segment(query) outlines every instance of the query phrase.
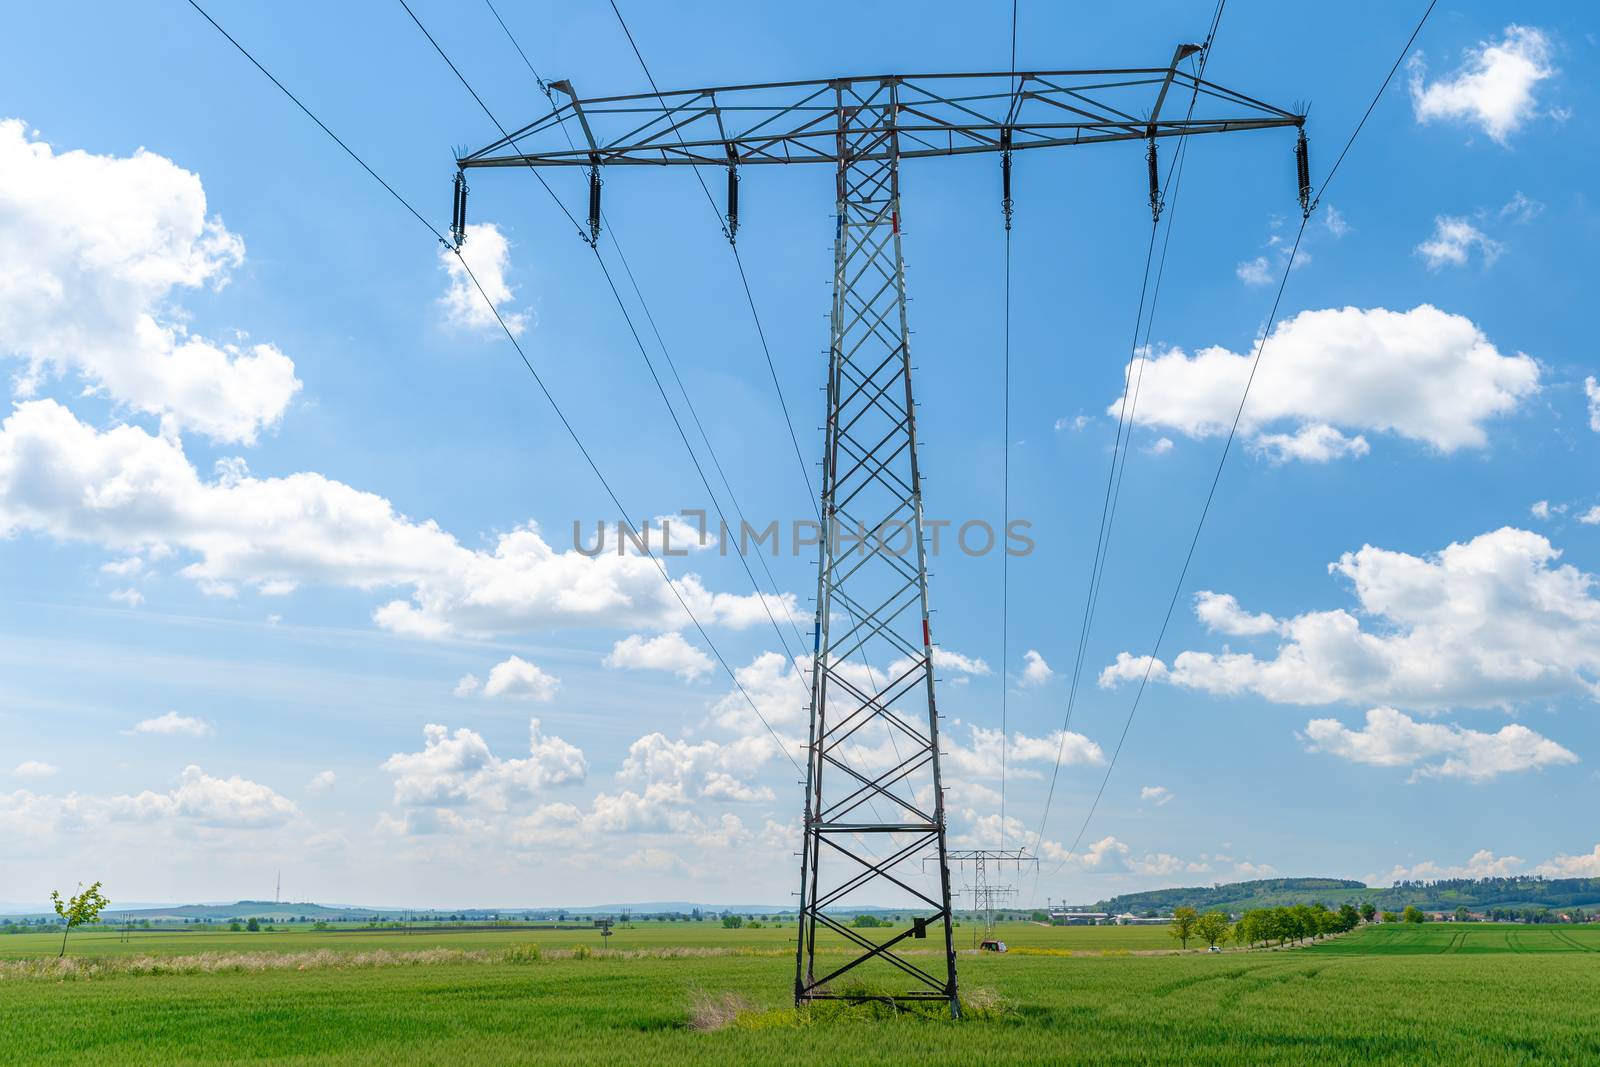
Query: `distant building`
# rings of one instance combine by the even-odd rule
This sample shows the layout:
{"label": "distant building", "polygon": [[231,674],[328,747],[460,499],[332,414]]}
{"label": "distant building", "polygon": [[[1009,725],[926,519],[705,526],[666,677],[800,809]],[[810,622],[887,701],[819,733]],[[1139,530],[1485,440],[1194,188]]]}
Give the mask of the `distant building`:
{"label": "distant building", "polygon": [[1097,925],[1109,921],[1111,917],[1109,913],[1066,910],[1053,910],[1048,913],[1052,925]]}
{"label": "distant building", "polygon": [[1114,917],[1115,925],[1164,925],[1172,922],[1171,917],[1154,917],[1150,918],[1140,917],[1130,913],[1123,913]]}

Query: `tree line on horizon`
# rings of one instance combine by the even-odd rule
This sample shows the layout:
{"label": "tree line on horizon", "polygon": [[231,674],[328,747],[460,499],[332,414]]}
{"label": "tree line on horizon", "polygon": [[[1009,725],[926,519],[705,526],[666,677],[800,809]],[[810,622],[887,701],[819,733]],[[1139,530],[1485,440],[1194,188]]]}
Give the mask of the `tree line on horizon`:
{"label": "tree line on horizon", "polygon": [[[1230,940],[1243,947],[1276,943],[1281,946],[1348,932],[1365,922],[1375,922],[1380,917],[1378,908],[1369,900],[1359,904],[1343,902],[1336,911],[1321,903],[1288,905],[1248,910],[1235,922],[1219,909],[1202,914],[1191,906],[1180,906],[1174,910],[1168,933],[1186,949],[1191,940],[1201,941],[1214,948]],[[1425,913],[1409,904],[1402,913],[1382,912],[1383,922],[1421,923],[1427,919]]]}
{"label": "tree line on horizon", "polygon": [[1521,919],[1521,911],[1528,908],[1570,909],[1581,906],[1593,909],[1600,905],[1600,878],[1545,879],[1529,876],[1512,876],[1475,879],[1452,878],[1429,881],[1397,881],[1387,888],[1373,888],[1354,880],[1319,878],[1274,878],[1201,887],[1181,887],[1124,894],[1097,903],[1091,911],[1170,914],[1177,906],[1191,907],[1202,913],[1215,909],[1236,913],[1253,908],[1313,903],[1317,900],[1371,900],[1378,909],[1401,911],[1408,904],[1432,911],[1451,911],[1461,906],[1481,913],[1499,907]]}

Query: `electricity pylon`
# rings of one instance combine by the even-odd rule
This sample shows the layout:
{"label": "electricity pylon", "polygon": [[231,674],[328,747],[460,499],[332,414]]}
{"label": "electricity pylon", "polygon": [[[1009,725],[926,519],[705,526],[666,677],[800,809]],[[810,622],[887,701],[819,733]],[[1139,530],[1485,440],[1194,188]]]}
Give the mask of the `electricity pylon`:
{"label": "electricity pylon", "polygon": [[[947,1002],[954,1016],[959,1010],[927,580],[924,514],[917,449],[902,245],[900,166],[902,160],[999,152],[1008,203],[1012,152],[1120,141],[1146,141],[1152,213],[1162,210],[1156,144],[1164,138],[1280,127],[1298,127],[1302,202],[1306,198],[1304,117],[1223,88],[1179,67],[1201,47],[1184,44],[1165,68],[849,77],[583,99],[567,80],[550,84],[568,97],[548,115],[457,161],[453,232],[458,244],[466,232],[466,169],[503,167],[577,167],[589,172],[588,241],[599,240],[604,167],[706,166],[727,168],[727,236],[737,235],[739,169],[751,165],[813,163],[834,168],[836,195],[835,246],[819,552],[794,996],[798,1004],[823,999]],[[868,905],[899,905],[912,914],[910,924],[884,935],[849,923],[849,912]],[[903,943],[931,933],[938,947],[935,964]],[[1166,114],[1173,91],[1190,98],[1188,113],[1177,119]],[[868,725],[881,728],[887,744],[863,750]],[[938,870],[929,878],[918,867],[930,849]]]}
{"label": "electricity pylon", "polygon": [[[997,907],[1003,907],[1017,895],[1015,886],[992,883],[988,878],[990,864],[1001,870],[1008,865],[1018,871],[1025,866],[1037,867],[1038,859],[1023,847],[1012,850],[998,849],[950,850],[944,858],[947,865],[952,863],[961,868],[971,866],[974,880],[965,888],[972,898],[975,917],[981,916],[983,921],[981,930],[975,929],[973,939],[974,945],[992,936],[995,924],[994,913]],[[938,858],[931,856],[923,858],[925,863]]]}

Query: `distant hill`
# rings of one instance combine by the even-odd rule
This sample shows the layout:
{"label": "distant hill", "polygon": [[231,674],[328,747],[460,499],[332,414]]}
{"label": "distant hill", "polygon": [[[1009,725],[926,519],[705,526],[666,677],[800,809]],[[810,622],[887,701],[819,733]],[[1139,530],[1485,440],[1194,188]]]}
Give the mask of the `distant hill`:
{"label": "distant hill", "polygon": [[171,905],[126,909],[110,908],[105,914],[106,920],[135,919],[191,919],[205,921],[225,921],[251,918],[282,920],[303,917],[316,921],[347,921],[367,918],[373,916],[396,917],[402,913],[398,910],[329,906],[308,902],[282,902],[246,900],[232,903]]}
{"label": "distant hill", "polygon": [[1364,899],[1373,895],[1364,882],[1352,880],[1325,878],[1278,878],[1200,887],[1183,887],[1119,895],[1094,905],[1092,910],[1140,914],[1151,910],[1167,915],[1178,906],[1191,906],[1203,911],[1213,909],[1238,912],[1254,908],[1320,902],[1336,907],[1347,900]]}
{"label": "distant hill", "polygon": [[1453,879],[1428,882],[1402,882],[1386,888],[1370,888],[1360,881],[1323,878],[1287,878],[1258,880],[1201,887],[1175,888],[1119,895],[1092,906],[1090,910],[1140,914],[1151,911],[1167,914],[1179,906],[1239,912],[1256,908],[1321,902],[1334,908],[1345,902],[1371,901],[1379,910],[1401,910],[1408,904],[1430,911],[1454,911],[1458,906],[1479,912],[1493,908],[1592,908],[1600,906],[1600,878],[1547,879],[1528,877]]}

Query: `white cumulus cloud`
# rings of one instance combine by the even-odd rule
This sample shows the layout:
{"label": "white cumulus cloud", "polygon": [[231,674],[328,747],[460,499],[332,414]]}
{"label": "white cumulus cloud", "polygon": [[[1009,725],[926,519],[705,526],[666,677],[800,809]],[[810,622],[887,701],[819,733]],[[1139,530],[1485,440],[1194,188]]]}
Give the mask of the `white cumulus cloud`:
{"label": "white cumulus cloud", "polygon": [[1463,121],[1474,125],[1503,145],[1513,133],[1538,114],[1535,87],[1556,73],[1552,63],[1553,48],[1549,37],[1539,28],[1510,24],[1498,40],[1480,42],[1477,47],[1466,49],[1462,65],[1450,74],[1429,83],[1420,53],[1410,61],[1410,89],[1416,120],[1424,123],[1440,120]]}
{"label": "white cumulus cloud", "polygon": [[[1095,766],[1105,764],[1105,755],[1100,745],[1080,733],[1056,731],[1037,737],[1014,731],[1005,744],[1006,774],[1016,778],[1038,778],[1043,774],[1029,765],[1053,766],[1059,753],[1063,765]],[[963,745],[953,730],[941,736],[943,757],[942,766],[954,777],[968,779],[1000,779],[1002,771],[1002,731],[968,723],[968,742]]]}
{"label": "white cumulus cloud", "polygon": [[713,660],[702,651],[685,640],[679,632],[671,631],[651,638],[635,634],[618,641],[603,661],[605,666],[615,669],[628,669],[669,671],[689,682],[714,670]]}
{"label": "white cumulus cloud", "polygon": [[1388,873],[1368,875],[1365,880],[1369,885],[1384,886],[1410,881],[1435,881],[1449,879],[1477,879],[1512,876],[1525,864],[1521,858],[1514,856],[1496,856],[1490,849],[1479,849],[1464,864],[1440,864],[1429,859],[1410,865],[1395,865]]}
{"label": "white cumulus cloud", "polygon": [[1494,733],[1471,730],[1455,724],[1421,723],[1392,708],[1382,707],[1368,710],[1364,728],[1350,730],[1335,719],[1316,719],[1306,724],[1305,735],[1309,751],[1331,754],[1351,761],[1374,766],[1412,768],[1411,782],[1426,778],[1458,778],[1481,784],[1502,775],[1578,762],[1576,756],[1566,748],[1520,724],[1507,724]]}
{"label": "white cumulus cloud", "polygon": [[25,760],[17,765],[12,772],[14,776],[28,778],[41,778],[53,776],[59,772],[59,768],[46,762],[35,760]]}
{"label": "white cumulus cloud", "polygon": [[483,697],[490,699],[502,697],[540,702],[547,702],[553,699],[560,684],[560,680],[531,663],[513,655],[492,668],[482,689]]}
{"label": "white cumulus cloud", "polygon": [[444,808],[478,804],[495,811],[504,811],[514,801],[530,798],[553,786],[584,782],[587,776],[587,760],[580,749],[558,737],[543,735],[537,717],[529,722],[529,757],[504,759],[494,755],[483,736],[463,727],[452,732],[445,725],[429,724],[424,727],[425,746],[420,752],[394,754],[381,766],[395,776],[394,799],[397,804],[413,808]]}
{"label": "white cumulus cloud", "polygon": [[182,716],[173,711],[168,711],[162,715],[140,721],[132,728],[131,733],[165,735],[184,735],[197,737],[208,736],[213,730],[208,722],[196,717]]}
{"label": "white cumulus cloud", "polygon": [[[1539,368],[1525,354],[1503,355],[1470,320],[1425,304],[1404,312],[1353,308],[1306,311],[1280,324],[1271,335],[1240,426],[1247,439],[1260,438],[1252,447],[1281,459],[1324,460],[1368,451],[1365,438],[1345,436],[1352,431],[1385,432],[1425,443],[1444,453],[1487,446],[1486,421],[1512,411],[1539,388]],[[1144,360],[1138,420],[1199,438],[1225,434],[1232,423],[1253,356],[1213,346],[1190,356],[1178,348]],[[1295,429],[1290,435],[1274,429],[1286,424]]]}
{"label": "white cumulus cloud", "polygon": [[751,736],[724,744],[710,739],[695,743],[682,740],[671,740],[657,731],[632,742],[618,776],[620,781],[644,787],[646,793],[663,802],[678,803],[700,798],[753,802],[775,800],[775,795],[768,786],[751,784],[750,779],[776,752],[775,745],[766,738]]}
{"label": "white cumulus cloud", "polygon": [[[501,633],[547,625],[680,626],[686,621],[679,595],[704,623],[740,628],[768,623],[758,596],[712,592],[693,573],[674,579],[677,596],[665,585],[654,561],[636,554],[587,556],[573,549],[559,551],[531,524],[501,534],[489,549],[469,550],[434,522],[409,520],[386,499],[311,472],[255,478],[241,462],[223,463],[212,481],[201,477],[175,438],[124,425],[102,431],[86,425],[53,399],[20,403],[0,426],[0,537],[30,531],[60,540],[94,543],[116,552],[185,553],[191,560],[179,572],[210,594],[235,595],[240,584],[277,592],[289,583],[408,593],[375,609],[374,620],[387,629],[418,636]],[[792,593],[765,602],[779,618],[797,611]]]}
{"label": "white cumulus cloud", "polygon": [[1593,376],[1587,376],[1584,385],[1588,408],[1588,420],[1590,429],[1600,434],[1600,382]]}
{"label": "white cumulus cloud", "polygon": [[1464,217],[1436,216],[1433,236],[1416,246],[1415,252],[1423,257],[1431,270],[1438,270],[1445,266],[1465,266],[1472,250],[1476,248],[1484,266],[1491,265],[1505,249],[1503,244],[1487,235]]}
{"label": "white cumulus cloud", "polygon": [[1189,861],[1168,853],[1149,853],[1136,857],[1131,847],[1114,836],[1107,836],[1091,844],[1084,850],[1070,854],[1062,847],[1052,842],[1043,842],[1040,850],[1043,859],[1061,863],[1068,868],[1088,873],[1107,874],[1131,874],[1163,877],[1183,873],[1203,873],[1210,870],[1209,864],[1203,861]]}
{"label": "white cumulus cloud", "polygon": [[[520,335],[528,325],[527,313],[508,311],[504,306],[512,300],[514,292],[506,277],[510,256],[510,242],[494,223],[473,224],[469,223],[459,257],[452,250],[440,248],[439,257],[449,276],[449,288],[439,300],[451,325],[479,329],[499,327],[495,309],[511,333]],[[494,304],[493,310],[485,297]]]}
{"label": "white cumulus cloud", "polygon": [[1153,802],[1157,806],[1166,805],[1173,797],[1173,793],[1166,786],[1143,786],[1140,795],[1142,800]]}
{"label": "white cumulus cloud", "polygon": [[1051,680],[1054,676],[1053,670],[1038,651],[1029,648],[1024,655],[1025,664],[1020,683],[1025,686],[1035,687],[1042,686]]}
{"label": "white cumulus cloud", "polygon": [[[1600,604],[1594,576],[1557,562],[1560,553],[1540,534],[1508,527],[1451,545],[1434,555],[1418,556],[1368,546],[1342,556],[1329,570],[1352,583],[1358,610],[1311,611],[1280,622],[1282,641],[1271,658],[1246,653],[1182,651],[1169,666],[1157,660],[1150,668],[1155,679],[1224,696],[1250,692],[1282,704],[1384,704],[1427,711],[1457,706],[1498,707],[1574,694],[1600,701]],[[1100,674],[1101,686],[1141,678],[1150,660],[1124,652]]]}
{"label": "white cumulus cloud", "polygon": [[1195,614],[1210,630],[1237,636],[1261,635],[1279,631],[1281,622],[1268,613],[1249,614],[1241,608],[1236,598],[1230,594],[1220,594],[1210,591],[1199,591],[1195,597]]}
{"label": "white cumulus cloud", "polygon": [[1573,877],[1600,878],[1600,843],[1588,854],[1570,855],[1561,854],[1535,867],[1533,873],[1552,878],[1569,878]]}
{"label": "white cumulus cloud", "polygon": [[176,786],[168,792],[145,791],[133,796],[123,795],[110,797],[104,804],[110,818],[143,821],[163,819],[181,819],[213,827],[256,828],[280,825],[299,815],[297,806],[268,786],[237,776],[224,779],[205,774],[199,766],[190,765],[185,768]]}
{"label": "white cumulus cloud", "polygon": [[0,311],[0,354],[25,361],[16,383],[20,395],[29,396],[51,377],[69,373],[130,411],[161,416],[177,428],[192,429],[220,441],[249,443],[278,422],[300,386],[292,360],[270,344],[222,343],[190,332],[178,298],[183,290],[222,285],[244,256],[244,243],[208,211],[200,178],[158,155],[142,150],[129,157],[100,156],[74,150],[57,154],[47,143],[30,138],[22,121],[0,120]]}
{"label": "white cumulus cloud", "polygon": [[1342,458],[1365,456],[1371,448],[1363,435],[1347,436],[1332,426],[1320,423],[1306,423],[1291,433],[1259,433],[1246,441],[1247,446],[1253,453],[1264,456],[1276,463],[1295,461],[1323,463]]}
{"label": "white cumulus cloud", "polygon": [[1236,276],[1247,285],[1258,286],[1266,286],[1272,284],[1275,279],[1269,268],[1269,262],[1265,256],[1259,256],[1250,260],[1239,263],[1236,269]]}

